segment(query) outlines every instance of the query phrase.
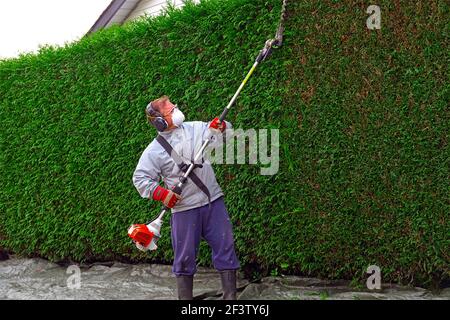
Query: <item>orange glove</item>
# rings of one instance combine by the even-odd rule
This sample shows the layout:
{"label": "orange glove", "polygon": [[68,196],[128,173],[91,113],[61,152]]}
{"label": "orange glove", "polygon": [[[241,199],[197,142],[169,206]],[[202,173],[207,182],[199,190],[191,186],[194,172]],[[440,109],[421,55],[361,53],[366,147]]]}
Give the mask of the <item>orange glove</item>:
{"label": "orange glove", "polygon": [[213,119],[209,125],[209,128],[216,130],[220,130],[218,131],[223,132],[226,128],[226,123],[224,122],[220,122],[219,118],[217,117]]}
{"label": "orange glove", "polygon": [[161,201],[165,206],[169,208],[173,208],[179,199],[181,199],[180,195],[170,190],[164,188],[160,186],[157,186],[152,196],[153,200]]}

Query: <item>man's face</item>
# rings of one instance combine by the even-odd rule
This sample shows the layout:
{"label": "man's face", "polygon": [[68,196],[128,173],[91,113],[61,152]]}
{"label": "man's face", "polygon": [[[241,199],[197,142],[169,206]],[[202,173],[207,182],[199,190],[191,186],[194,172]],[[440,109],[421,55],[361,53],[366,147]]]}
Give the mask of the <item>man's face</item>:
{"label": "man's face", "polygon": [[171,129],[175,127],[173,124],[172,118],[172,114],[175,108],[175,105],[168,99],[161,103],[161,104],[159,108],[159,112],[163,115],[163,118],[167,121],[168,125],[168,129]]}

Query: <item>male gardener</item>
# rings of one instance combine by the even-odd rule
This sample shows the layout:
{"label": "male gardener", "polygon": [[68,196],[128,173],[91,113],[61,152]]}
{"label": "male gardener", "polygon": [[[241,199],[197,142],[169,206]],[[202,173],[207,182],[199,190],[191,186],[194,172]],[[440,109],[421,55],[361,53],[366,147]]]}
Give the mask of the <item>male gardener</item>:
{"label": "male gardener", "polygon": [[[192,160],[209,132],[218,138],[222,135],[226,128],[230,128],[231,124],[225,120],[222,124],[217,117],[208,123],[198,121],[184,122],[184,114],[172,103],[166,95],[149,103],[145,110],[148,121],[159,131],[159,135],[148,145],[141,156],[133,176],[133,182],[141,197],[160,201],[166,206],[172,209],[171,224],[172,245],[174,252],[174,261],[172,270],[176,277],[179,300],[188,300],[193,299],[193,277],[197,270],[196,265],[196,259],[201,238],[207,241],[212,250],[212,259],[214,266],[220,273],[224,300],[236,300],[236,272],[240,266],[235,252],[232,227],[223,199],[223,193],[217,182],[210,162],[205,161],[195,168],[184,185],[180,196],[171,190],[177,184],[185,166],[179,166],[180,162],[173,159],[178,155],[187,166]],[[164,187],[159,185],[161,177],[164,182]]]}

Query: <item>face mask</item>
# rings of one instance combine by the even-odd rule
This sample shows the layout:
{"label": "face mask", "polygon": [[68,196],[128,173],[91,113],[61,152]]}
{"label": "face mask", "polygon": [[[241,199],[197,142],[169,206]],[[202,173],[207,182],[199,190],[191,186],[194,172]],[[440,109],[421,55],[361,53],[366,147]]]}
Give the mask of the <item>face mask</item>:
{"label": "face mask", "polygon": [[184,114],[177,108],[175,108],[172,114],[172,121],[175,126],[180,127],[183,122],[185,118]]}

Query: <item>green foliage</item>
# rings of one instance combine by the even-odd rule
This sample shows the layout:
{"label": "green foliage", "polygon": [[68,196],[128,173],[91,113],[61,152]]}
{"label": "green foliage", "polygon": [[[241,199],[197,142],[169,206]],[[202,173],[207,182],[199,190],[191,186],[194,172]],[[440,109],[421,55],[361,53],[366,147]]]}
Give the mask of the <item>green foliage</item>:
{"label": "green foliage", "polygon": [[[226,195],[226,203],[234,225],[237,251],[244,268],[251,266],[253,275],[272,270],[332,278],[364,279],[367,266],[373,264],[381,267],[383,280],[427,284],[449,278],[449,132],[448,39],[448,5],[435,1],[379,1],[382,12],[382,30],[370,32],[365,25],[367,4],[356,1],[289,1],[284,45],[259,67],[243,91],[228,118],[236,128],[280,128],[280,171],[274,176],[262,176],[255,165],[215,165],[217,178]],[[0,62],[0,245],[23,255],[40,255],[54,260],[69,259],[78,261],[120,259],[135,261],[172,262],[168,216],[162,231],[159,250],[150,254],[142,254],[129,243],[126,233],[129,224],[147,221],[159,211],[159,205],[139,197],[130,179],[140,155],[156,133],[145,122],[144,108],[149,100],[167,93],[181,107],[188,120],[208,121],[219,114],[236,90],[265,41],[275,33],[282,0],[209,0],[197,5],[189,3],[181,10],[169,9],[165,15],[103,30],[62,48],[43,47],[37,55],[26,54],[18,58]],[[203,244],[198,259],[204,266],[210,263],[210,251]]]}
{"label": "green foliage", "polygon": [[329,293],[326,291],[322,291],[320,294],[320,300],[327,300],[329,297]]}

